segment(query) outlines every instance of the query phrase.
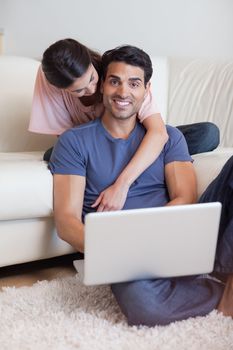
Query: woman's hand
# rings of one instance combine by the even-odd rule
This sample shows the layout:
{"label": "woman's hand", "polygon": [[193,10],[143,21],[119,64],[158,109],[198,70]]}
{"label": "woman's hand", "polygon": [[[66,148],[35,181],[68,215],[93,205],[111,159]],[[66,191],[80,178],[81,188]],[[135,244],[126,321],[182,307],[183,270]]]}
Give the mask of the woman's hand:
{"label": "woman's hand", "polygon": [[130,187],[126,184],[120,184],[116,182],[114,184],[108,187],[108,188],[101,192],[99,196],[91,207],[94,208],[98,206],[97,212],[121,210],[123,207],[125,203],[127,196],[129,188]]}

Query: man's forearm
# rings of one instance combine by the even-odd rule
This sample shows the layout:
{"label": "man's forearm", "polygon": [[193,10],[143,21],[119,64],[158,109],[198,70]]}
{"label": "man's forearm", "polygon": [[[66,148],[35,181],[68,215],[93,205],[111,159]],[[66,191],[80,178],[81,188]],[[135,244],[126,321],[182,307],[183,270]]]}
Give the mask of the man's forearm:
{"label": "man's forearm", "polygon": [[191,198],[192,197],[188,198],[178,197],[171,200],[165,205],[167,206],[183,205],[185,204],[193,204],[197,202],[197,200],[196,196],[194,196]]}
{"label": "man's forearm", "polygon": [[84,252],[84,224],[78,218],[71,216],[66,215],[62,218],[63,219],[55,217],[55,221],[58,234],[60,238],[68,243],[72,246],[78,251],[80,252]]}

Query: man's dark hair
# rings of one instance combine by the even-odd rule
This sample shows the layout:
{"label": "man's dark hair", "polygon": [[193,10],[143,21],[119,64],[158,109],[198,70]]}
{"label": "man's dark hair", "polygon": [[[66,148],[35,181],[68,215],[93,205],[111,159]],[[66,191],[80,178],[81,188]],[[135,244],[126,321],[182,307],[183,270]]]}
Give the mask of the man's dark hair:
{"label": "man's dark hair", "polygon": [[138,47],[127,45],[123,45],[125,46],[120,46],[116,48],[105,52],[102,57],[102,76],[103,80],[105,80],[109,64],[113,62],[123,62],[130,65],[134,66],[139,67],[144,71],[144,82],[145,86],[149,81],[151,77],[153,72],[152,63],[150,58],[148,54],[141,49],[137,48]]}
{"label": "man's dark hair", "polygon": [[66,88],[70,86],[75,80],[83,75],[87,70],[91,63],[93,64],[97,71],[100,76],[101,72],[101,56],[97,53],[89,49],[77,41],[73,39],[64,39],[56,42],[47,48],[43,55],[42,62],[42,69],[44,73],[47,80],[53,85],[59,88]]}

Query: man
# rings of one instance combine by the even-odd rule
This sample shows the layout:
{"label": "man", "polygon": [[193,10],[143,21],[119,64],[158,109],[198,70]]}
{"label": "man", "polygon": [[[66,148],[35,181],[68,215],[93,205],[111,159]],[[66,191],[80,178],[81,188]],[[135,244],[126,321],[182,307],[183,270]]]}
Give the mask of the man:
{"label": "man", "polygon": [[[137,113],[149,89],[152,72],[151,60],[145,52],[135,47],[129,46],[124,46],[106,52],[103,56],[103,76],[102,89],[105,111],[100,118],[83,126],[69,130],[60,137],[52,155],[50,166],[51,171],[54,175],[54,209],[56,226],[59,236],[69,243],[79,251],[84,252],[84,216],[95,209],[95,201],[99,194],[112,183],[128,162],[138,147],[145,133],[143,126],[136,119]],[[223,293],[224,286],[220,281],[203,276],[192,276],[180,278],[146,280],[127,283],[120,283],[112,285],[112,290],[129,324],[153,326],[157,324],[164,325],[176,320],[186,319],[191,316],[205,315],[218,305]],[[175,128],[167,126],[169,139],[159,157],[131,186],[123,209],[194,203],[196,199],[196,180],[191,158],[183,135]],[[229,213],[228,208],[233,208],[233,196],[229,197],[228,183],[233,184],[233,157],[224,168],[220,176],[224,177],[222,190],[217,193],[222,179],[217,178],[204,194],[201,201],[220,200],[225,206],[220,232],[221,244],[226,236],[232,240],[233,232],[231,225],[233,210]],[[230,314],[233,315],[233,303],[230,299],[233,288],[233,281],[230,275],[219,309],[227,314],[229,305],[231,309]],[[233,263],[226,265],[227,257],[222,249],[215,270],[229,274],[233,272]],[[232,256],[233,241],[227,256]],[[224,266],[218,267],[222,262]]]}

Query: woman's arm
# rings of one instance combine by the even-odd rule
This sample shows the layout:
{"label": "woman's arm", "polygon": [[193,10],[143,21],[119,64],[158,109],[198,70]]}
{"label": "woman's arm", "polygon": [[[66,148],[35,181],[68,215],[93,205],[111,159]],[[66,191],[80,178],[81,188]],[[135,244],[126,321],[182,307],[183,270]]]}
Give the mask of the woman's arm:
{"label": "woman's arm", "polygon": [[168,139],[166,128],[162,119],[161,115],[158,113],[144,119],[143,124],[147,131],[136,153],[126,167],[119,176],[115,183],[102,192],[92,206],[93,207],[98,207],[98,211],[120,210],[124,205],[129,188],[134,181],[154,162],[161,152]]}

